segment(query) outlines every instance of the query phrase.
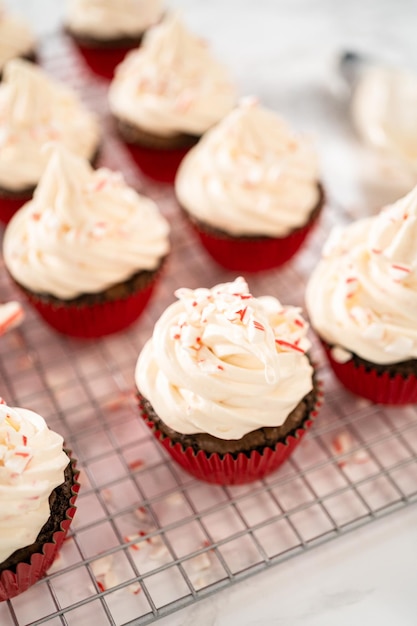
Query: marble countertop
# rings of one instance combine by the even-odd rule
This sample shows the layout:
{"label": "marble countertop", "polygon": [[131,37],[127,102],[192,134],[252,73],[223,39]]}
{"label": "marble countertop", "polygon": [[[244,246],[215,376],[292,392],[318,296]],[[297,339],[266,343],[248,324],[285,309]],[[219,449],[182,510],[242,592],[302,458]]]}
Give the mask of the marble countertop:
{"label": "marble countertop", "polygon": [[[347,4],[328,0],[236,0],[201,2],[190,0],[170,0],[167,6],[180,9],[189,26],[209,39],[215,51],[230,66],[242,95],[255,94],[266,105],[280,112],[299,128],[312,134],[319,149],[323,174],[331,203],[343,207],[353,216],[375,211],[380,205],[401,195],[407,182],[396,175],[381,178],[378,164],[356,141],[346,111],[346,91],[337,72],[337,59],[343,50],[356,50],[412,67],[417,65],[417,45],[415,41],[415,20],[411,19],[413,4],[406,0],[353,0]],[[224,626],[231,623],[243,626],[274,625],[293,626],[349,626],[353,624],[413,626],[417,623],[417,597],[415,590],[417,575],[417,509],[415,505],[393,514],[272,568],[158,622],[162,626]],[[7,0],[7,4],[29,16],[41,36],[49,35],[59,27],[63,3],[55,0]]]}

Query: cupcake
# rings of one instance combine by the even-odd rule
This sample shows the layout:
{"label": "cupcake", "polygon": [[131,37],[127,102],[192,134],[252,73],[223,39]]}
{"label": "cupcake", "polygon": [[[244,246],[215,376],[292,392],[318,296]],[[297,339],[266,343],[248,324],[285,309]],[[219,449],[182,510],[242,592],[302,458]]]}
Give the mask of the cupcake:
{"label": "cupcake", "polygon": [[29,25],[24,20],[17,16],[5,10],[4,3],[0,0],[0,81],[2,76],[4,66],[10,60],[16,58],[21,58],[31,61],[36,61],[36,45],[34,35]]}
{"label": "cupcake", "polygon": [[324,201],[323,189],[320,183],[315,153],[307,141],[296,137],[283,121],[274,113],[260,106],[255,98],[245,98],[229,115],[205,135],[183,160],[177,174],[175,185],[176,196],[185,216],[208,253],[223,267],[235,271],[256,272],[279,267],[296,253],[316,222]]}
{"label": "cupcake", "polygon": [[312,325],[322,340],[331,366],[338,379],[352,392],[377,403],[390,404],[417,403],[417,186],[412,192],[374,216],[359,220],[346,227],[333,230],[324,248],[322,258],[311,277],[306,290],[306,302]]}
{"label": "cupcake", "polygon": [[99,137],[98,124],[94,115],[85,109],[74,92],[62,85],[53,81],[38,67],[26,61],[12,60],[5,65],[4,79],[0,86],[0,220],[6,224],[19,207],[30,199],[45,167],[47,158],[41,149],[46,142],[57,140],[81,156],[93,161],[98,151]]}
{"label": "cupcake", "polygon": [[6,228],[3,253],[6,267],[17,285],[46,322],[61,333],[77,337],[98,337],[122,330],[137,320],[149,300],[169,249],[168,225],[153,201],[138,194],[126,185],[121,174],[102,168],[94,171],[87,161],[66,150],[63,146],[55,145],[50,149],[51,155],[45,171],[32,199],[17,212]]}
{"label": "cupcake", "polygon": [[307,327],[297,308],[284,306],[273,296],[253,298],[244,279],[240,277],[232,282],[210,288],[176,290],[178,301],[168,307],[156,323],[152,337],[145,345],[137,361],[135,376],[142,416],[161,443],[177,463],[197,478],[217,484],[239,484],[257,480],[278,468],[297,446],[317,414],[318,394],[313,367],[306,353],[310,345],[306,337]]}
{"label": "cupcake", "polygon": [[190,146],[194,145],[201,135],[231,110],[235,101],[235,90],[222,64],[213,58],[205,42],[188,32],[176,15],[169,15],[158,25],[149,30],[144,38],[142,47],[130,53],[117,69],[109,90],[109,104],[120,134],[135,161],[146,175],[160,182],[173,182],[178,165]]}
{"label": "cupcake", "polygon": [[0,601],[7,600],[26,590],[44,575],[54,560],[63,542],[75,512],[74,504],[79,487],[74,461],[63,451],[63,438],[49,429],[41,416],[27,409],[9,407],[1,400],[0,410]]}
{"label": "cupcake", "polygon": [[66,30],[89,67],[95,74],[108,79],[112,78],[115,67],[121,62],[128,51],[139,46],[146,30],[160,20],[164,11],[162,0],[69,0],[67,4],[66,21]]}

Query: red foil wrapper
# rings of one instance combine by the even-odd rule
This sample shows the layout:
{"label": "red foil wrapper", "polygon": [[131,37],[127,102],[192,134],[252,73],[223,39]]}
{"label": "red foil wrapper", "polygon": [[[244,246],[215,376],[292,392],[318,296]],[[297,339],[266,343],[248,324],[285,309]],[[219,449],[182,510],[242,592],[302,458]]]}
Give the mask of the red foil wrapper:
{"label": "red foil wrapper", "polygon": [[[72,496],[70,500],[71,506],[67,509],[65,518],[61,523],[61,529],[53,535],[53,541],[42,546],[42,552],[33,554],[30,558],[30,562],[23,562],[18,564],[15,572],[11,570],[5,570],[0,575],[0,601],[4,601],[14,597],[25,591],[43,577],[51,566],[59,551],[63,543],[76,511],[75,503],[79,490],[80,486],[77,481],[78,473],[75,468],[76,462],[72,457],[71,462],[73,474]],[[67,454],[71,457],[71,451],[65,450]]]}
{"label": "red foil wrapper", "polygon": [[24,290],[25,296],[43,319],[53,328],[63,334],[74,337],[87,339],[105,336],[125,329],[139,318],[151,297],[158,279],[156,277],[147,287],[123,299],[91,304],[80,305],[62,302],[62,306],[47,302]]}
{"label": "red foil wrapper", "polygon": [[274,447],[265,447],[262,452],[256,451],[245,453],[219,455],[215,453],[208,454],[203,451],[196,452],[190,447],[185,448],[179,443],[173,443],[169,438],[156,428],[153,422],[147,415],[140,401],[139,404],[142,418],[151,429],[158,440],[176,462],[185,470],[198,479],[220,485],[230,485],[245,484],[256,481],[277,470],[294,451],[304,436],[306,432],[312,425],[317,414],[321,399],[321,393],[318,397],[315,408],[294,435],[287,436],[284,443],[279,442]]}
{"label": "red foil wrapper", "polygon": [[31,199],[32,195],[30,193],[29,195],[20,197],[12,197],[8,198],[0,195],[0,221],[4,224],[8,224],[8,223],[16,212],[27,202]]}
{"label": "red foil wrapper", "polygon": [[175,178],[179,165],[186,154],[190,150],[191,146],[174,149],[168,149],[152,148],[129,143],[124,144],[131,156],[140,169],[146,176],[155,181],[165,183],[174,184]]}
{"label": "red foil wrapper", "polygon": [[186,215],[188,221],[194,230],[203,246],[215,261],[224,268],[239,272],[251,272],[255,273],[280,267],[292,258],[300,248],[307,237],[312,230],[317,221],[317,217],[309,222],[304,226],[295,230],[286,237],[275,238],[267,237],[242,237],[217,234],[202,229]]}
{"label": "red foil wrapper", "polygon": [[94,74],[109,81],[112,80],[115,69],[123,60],[127,53],[131,50],[137,48],[137,46],[119,47],[100,47],[95,48],[82,45],[78,41],[73,40],[75,46],[82,57],[85,63]]}
{"label": "red foil wrapper", "polygon": [[348,390],[357,395],[376,403],[391,405],[401,405],[417,403],[417,375],[412,375],[404,376],[400,374],[393,375],[388,371],[381,373],[374,369],[367,369],[362,365],[356,365],[352,359],[344,363],[337,362],[332,356],[330,346],[324,342],[322,342],[329,363],[334,373],[339,380]]}

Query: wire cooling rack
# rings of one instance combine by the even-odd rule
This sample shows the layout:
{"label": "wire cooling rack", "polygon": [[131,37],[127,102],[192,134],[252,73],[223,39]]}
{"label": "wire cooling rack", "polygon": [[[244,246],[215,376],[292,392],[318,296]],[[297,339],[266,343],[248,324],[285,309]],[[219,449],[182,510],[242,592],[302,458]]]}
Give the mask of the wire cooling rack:
{"label": "wire cooling rack", "polygon": [[[173,300],[173,291],[180,286],[211,286],[235,277],[217,267],[199,248],[182,221],[170,188],[153,184],[142,178],[114,137],[106,105],[106,84],[95,79],[85,70],[66,39],[56,35],[44,43],[43,64],[50,73],[74,86],[101,117],[104,133],[102,163],[122,170],[130,183],[156,200],[172,226],[172,252],[165,276],[148,310],[130,330],[98,341],[84,342],[63,338],[52,331],[27,308],[24,324],[0,339],[0,371],[1,393],[12,405],[29,407],[46,417],[50,427],[61,433],[79,461],[81,486],[77,511],[68,539],[47,577],[22,595],[0,605],[1,626],[39,624],[81,626],[93,623],[122,626],[146,624],[250,576],[417,500],[417,407],[384,408],[355,397],[342,389],[328,371],[314,337],[312,353],[325,388],[325,403],[315,424],[291,459],[272,476],[247,486],[221,487],[198,482],[172,463],[140,418],[134,395],[134,367],[139,352],[163,309]],[[332,224],[347,222],[351,217],[331,199],[321,223],[303,251],[286,268],[248,279],[253,294],[275,294],[283,303],[302,305],[306,277],[316,262],[324,238]],[[0,274],[0,302],[18,297],[3,270]]]}

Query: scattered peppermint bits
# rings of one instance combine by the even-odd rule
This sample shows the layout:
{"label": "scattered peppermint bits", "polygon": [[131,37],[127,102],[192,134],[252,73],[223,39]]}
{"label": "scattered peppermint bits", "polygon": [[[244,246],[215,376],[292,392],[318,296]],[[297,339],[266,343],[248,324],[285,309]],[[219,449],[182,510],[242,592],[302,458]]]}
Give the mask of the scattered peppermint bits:
{"label": "scattered peppermint bits", "polygon": [[283,307],[275,297],[267,296],[256,298],[250,294],[245,280],[241,276],[232,282],[217,285],[211,289],[199,288],[194,290],[185,288],[178,289],[175,293],[183,308],[178,307],[178,311],[168,332],[176,351],[185,351],[200,371],[214,376],[225,377],[232,374],[234,360],[253,359],[263,364],[265,380],[270,385],[276,384],[280,374],[279,358],[282,353],[305,354],[310,346],[307,336],[308,325],[301,316],[300,309],[291,306]]}
{"label": "scattered peppermint bits", "polygon": [[388,271],[391,278],[396,282],[402,282],[407,278],[411,271],[411,267],[403,264],[391,264]]}
{"label": "scattered peppermint bits", "polygon": [[89,232],[89,235],[94,239],[102,239],[107,234],[109,226],[107,222],[101,221],[97,221],[91,228]]}
{"label": "scattered peppermint bits", "polygon": [[368,452],[363,449],[355,449],[355,445],[351,434],[345,430],[337,434],[333,439],[331,443],[332,452],[337,456],[343,456],[343,458],[339,459],[337,463],[339,467],[343,468],[349,463],[360,464],[368,462],[370,459]]}
{"label": "scattered peppermint bits", "polygon": [[16,327],[23,321],[24,317],[24,312],[19,302],[12,301],[7,303],[0,305],[0,336],[4,334],[8,331]]}
{"label": "scattered peppermint bits", "polygon": [[3,400],[0,403],[0,467],[4,468],[12,481],[19,478],[23,473],[33,457],[33,453],[31,448],[28,444],[28,434],[25,434],[24,426],[17,412],[13,408],[9,408]]}
{"label": "scattered peppermint bits", "polygon": [[129,469],[133,471],[140,469],[142,469],[145,465],[145,461],[142,459],[139,458],[129,462]]}

